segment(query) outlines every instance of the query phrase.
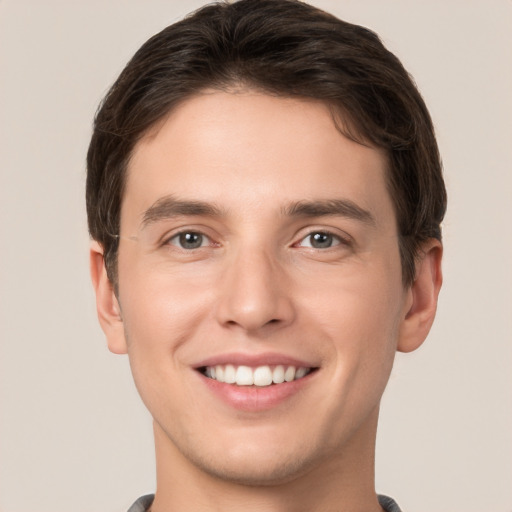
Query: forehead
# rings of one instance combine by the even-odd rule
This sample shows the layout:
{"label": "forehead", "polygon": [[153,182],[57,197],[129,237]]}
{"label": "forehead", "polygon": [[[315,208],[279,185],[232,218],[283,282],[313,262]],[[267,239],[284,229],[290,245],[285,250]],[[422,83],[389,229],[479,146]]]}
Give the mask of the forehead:
{"label": "forehead", "polygon": [[392,209],[386,182],[387,159],[383,151],[356,143],[342,135],[333,119],[331,110],[322,101],[277,97],[249,90],[234,92],[206,91],[181,103],[162,121],[153,127],[134,149],[128,168],[122,215],[122,222],[128,220],[136,222],[134,215],[140,214],[162,197],[170,195],[219,204],[227,209],[246,211],[250,207],[282,209],[285,203],[307,200],[346,198],[371,211],[376,208]]}

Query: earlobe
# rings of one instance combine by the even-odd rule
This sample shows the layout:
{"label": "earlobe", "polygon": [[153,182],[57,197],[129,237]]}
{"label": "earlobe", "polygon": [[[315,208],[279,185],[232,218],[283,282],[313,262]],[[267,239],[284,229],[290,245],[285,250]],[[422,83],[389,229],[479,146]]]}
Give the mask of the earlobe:
{"label": "earlobe", "polygon": [[106,336],[108,345],[110,351],[117,354],[125,354],[127,349],[123,323],[120,306],[112,285],[107,275],[103,254],[103,249],[98,242],[92,241],[90,249],[90,269],[91,277],[96,296],[96,305],[98,317],[101,327]]}
{"label": "earlobe", "polygon": [[398,341],[397,350],[403,352],[410,352],[416,350],[423,342],[427,336],[433,323],[436,313],[438,297],[442,283],[442,272],[441,268],[442,252],[442,244],[438,240],[432,239],[425,244],[422,249],[416,265],[416,275],[415,280],[408,291],[408,300],[404,317],[401,327]]}

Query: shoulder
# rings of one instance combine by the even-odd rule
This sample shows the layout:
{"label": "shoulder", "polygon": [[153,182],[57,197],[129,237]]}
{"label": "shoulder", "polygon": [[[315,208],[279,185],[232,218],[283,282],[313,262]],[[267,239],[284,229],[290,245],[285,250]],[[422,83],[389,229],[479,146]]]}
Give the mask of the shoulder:
{"label": "shoulder", "polygon": [[154,498],[154,494],[149,494],[141,497],[129,508],[128,512],[147,512],[152,503]]}
{"label": "shoulder", "polygon": [[397,503],[391,498],[387,496],[382,495],[378,495],[378,497],[379,503],[384,510],[386,512],[402,512]]}

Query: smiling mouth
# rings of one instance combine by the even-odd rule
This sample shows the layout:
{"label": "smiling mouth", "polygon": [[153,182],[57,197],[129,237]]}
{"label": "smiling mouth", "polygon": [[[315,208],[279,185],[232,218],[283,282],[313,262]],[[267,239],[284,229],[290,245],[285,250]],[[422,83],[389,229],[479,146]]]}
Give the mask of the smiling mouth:
{"label": "smiling mouth", "polygon": [[318,368],[306,367],[298,367],[290,365],[283,365],[250,367],[242,365],[238,366],[230,364],[225,365],[205,366],[198,369],[205,377],[212,379],[218,382],[230,384],[238,386],[253,386],[264,387],[273,385],[277,385],[301,379],[314,372]]}

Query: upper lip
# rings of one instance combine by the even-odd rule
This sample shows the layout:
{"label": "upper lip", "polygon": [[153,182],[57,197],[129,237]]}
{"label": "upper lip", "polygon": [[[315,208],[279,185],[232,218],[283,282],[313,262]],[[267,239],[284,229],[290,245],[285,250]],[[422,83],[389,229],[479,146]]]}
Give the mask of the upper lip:
{"label": "upper lip", "polygon": [[286,355],[277,353],[246,354],[240,353],[224,353],[206,358],[193,365],[196,369],[213,366],[231,364],[237,366],[247,366],[252,367],[267,366],[275,366],[279,365],[312,368],[318,367],[317,364]]}

